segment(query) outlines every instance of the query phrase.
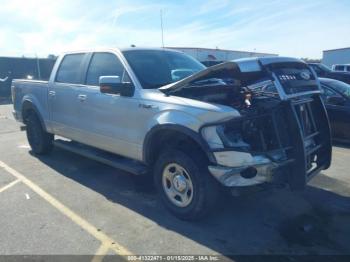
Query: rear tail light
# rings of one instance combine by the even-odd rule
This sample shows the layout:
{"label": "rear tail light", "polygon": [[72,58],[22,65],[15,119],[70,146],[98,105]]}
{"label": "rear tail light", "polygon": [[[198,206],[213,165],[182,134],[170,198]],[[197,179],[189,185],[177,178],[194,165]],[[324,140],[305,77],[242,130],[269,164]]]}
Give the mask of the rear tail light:
{"label": "rear tail light", "polygon": [[13,84],[11,87],[11,91],[12,103],[16,102],[15,101],[15,87]]}

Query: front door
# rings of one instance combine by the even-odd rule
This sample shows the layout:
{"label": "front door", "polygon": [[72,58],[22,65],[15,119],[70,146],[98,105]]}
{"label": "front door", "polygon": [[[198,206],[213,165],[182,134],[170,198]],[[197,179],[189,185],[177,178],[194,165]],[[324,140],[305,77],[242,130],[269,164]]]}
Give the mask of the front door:
{"label": "front door", "polygon": [[116,94],[111,94],[101,93],[99,87],[99,76],[119,76],[122,82],[131,82],[124,67],[116,55],[112,53],[100,52],[102,53],[94,53],[91,59],[86,75],[84,85],[79,88],[79,95],[84,97],[84,101],[79,104],[79,118],[80,124],[86,138],[85,143],[101,149],[132,158],[141,160],[141,146],[137,142],[138,132],[137,125],[137,121],[139,106],[138,100],[134,95],[129,97]]}

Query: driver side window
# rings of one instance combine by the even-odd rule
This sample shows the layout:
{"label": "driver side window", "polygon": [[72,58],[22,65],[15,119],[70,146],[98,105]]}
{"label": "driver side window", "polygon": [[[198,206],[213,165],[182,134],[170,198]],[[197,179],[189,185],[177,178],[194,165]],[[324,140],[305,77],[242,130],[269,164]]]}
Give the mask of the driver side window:
{"label": "driver side window", "polygon": [[130,78],[126,71],[124,67],[117,57],[117,56],[111,53],[94,53],[89,66],[86,78],[86,85],[99,86],[99,76],[119,76],[122,82],[131,82]]}

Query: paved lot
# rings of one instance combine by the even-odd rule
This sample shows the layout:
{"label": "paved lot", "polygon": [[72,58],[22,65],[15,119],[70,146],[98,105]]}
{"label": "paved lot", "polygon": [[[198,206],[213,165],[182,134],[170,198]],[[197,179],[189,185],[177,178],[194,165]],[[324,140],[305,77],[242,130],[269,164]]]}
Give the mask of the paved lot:
{"label": "paved lot", "polygon": [[141,179],[120,171],[62,150],[56,148],[51,155],[38,158],[31,154],[24,132],[20,132],[17,124],[11,116],[11,105],[0,105],[0,254],[40,255],[61,254],[84,254],[93,256],[97,254],[217,254],[232,255],[237,262],[242,258],[237,255],[249,254],[350,254],[350,149],[344,145],[334,147],[332,167],[314,179],[303,193],[292,193],[285,189],[275,189],[237,197],[225,196],[223,203],[219,205],[216,214],[201,222],[191,223],[180,221],[170,215],[160,204],[153,189]]}

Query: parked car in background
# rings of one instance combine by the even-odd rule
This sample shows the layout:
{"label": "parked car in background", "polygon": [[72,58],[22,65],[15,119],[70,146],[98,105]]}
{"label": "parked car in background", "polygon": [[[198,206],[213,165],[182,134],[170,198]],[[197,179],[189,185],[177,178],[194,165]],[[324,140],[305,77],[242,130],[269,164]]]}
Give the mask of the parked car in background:
{"label": "parked car in background", "polygon": [[319,63],[309,63],[308,65],[313,68],[313,69],[319,77],[328,78],[339,80],[344,82],[350,84],[350,73],[346,72],[340,72],[334,71],[329,68],[323,64]]}
{"label": "parked car in background", "polygon": [[324,78],[320,78],[321,88],[325,91],[322,95],[325,103],[326,108],[328,112],[329,118],[334,139],[339,140],[343,140],[350,141],[350,85],[343,82],[337,80]]}
{"label": "parked car in background", "polygon": [[332,66],[332,70],[338,72],[350,72],[350,64],[337,64]]}

